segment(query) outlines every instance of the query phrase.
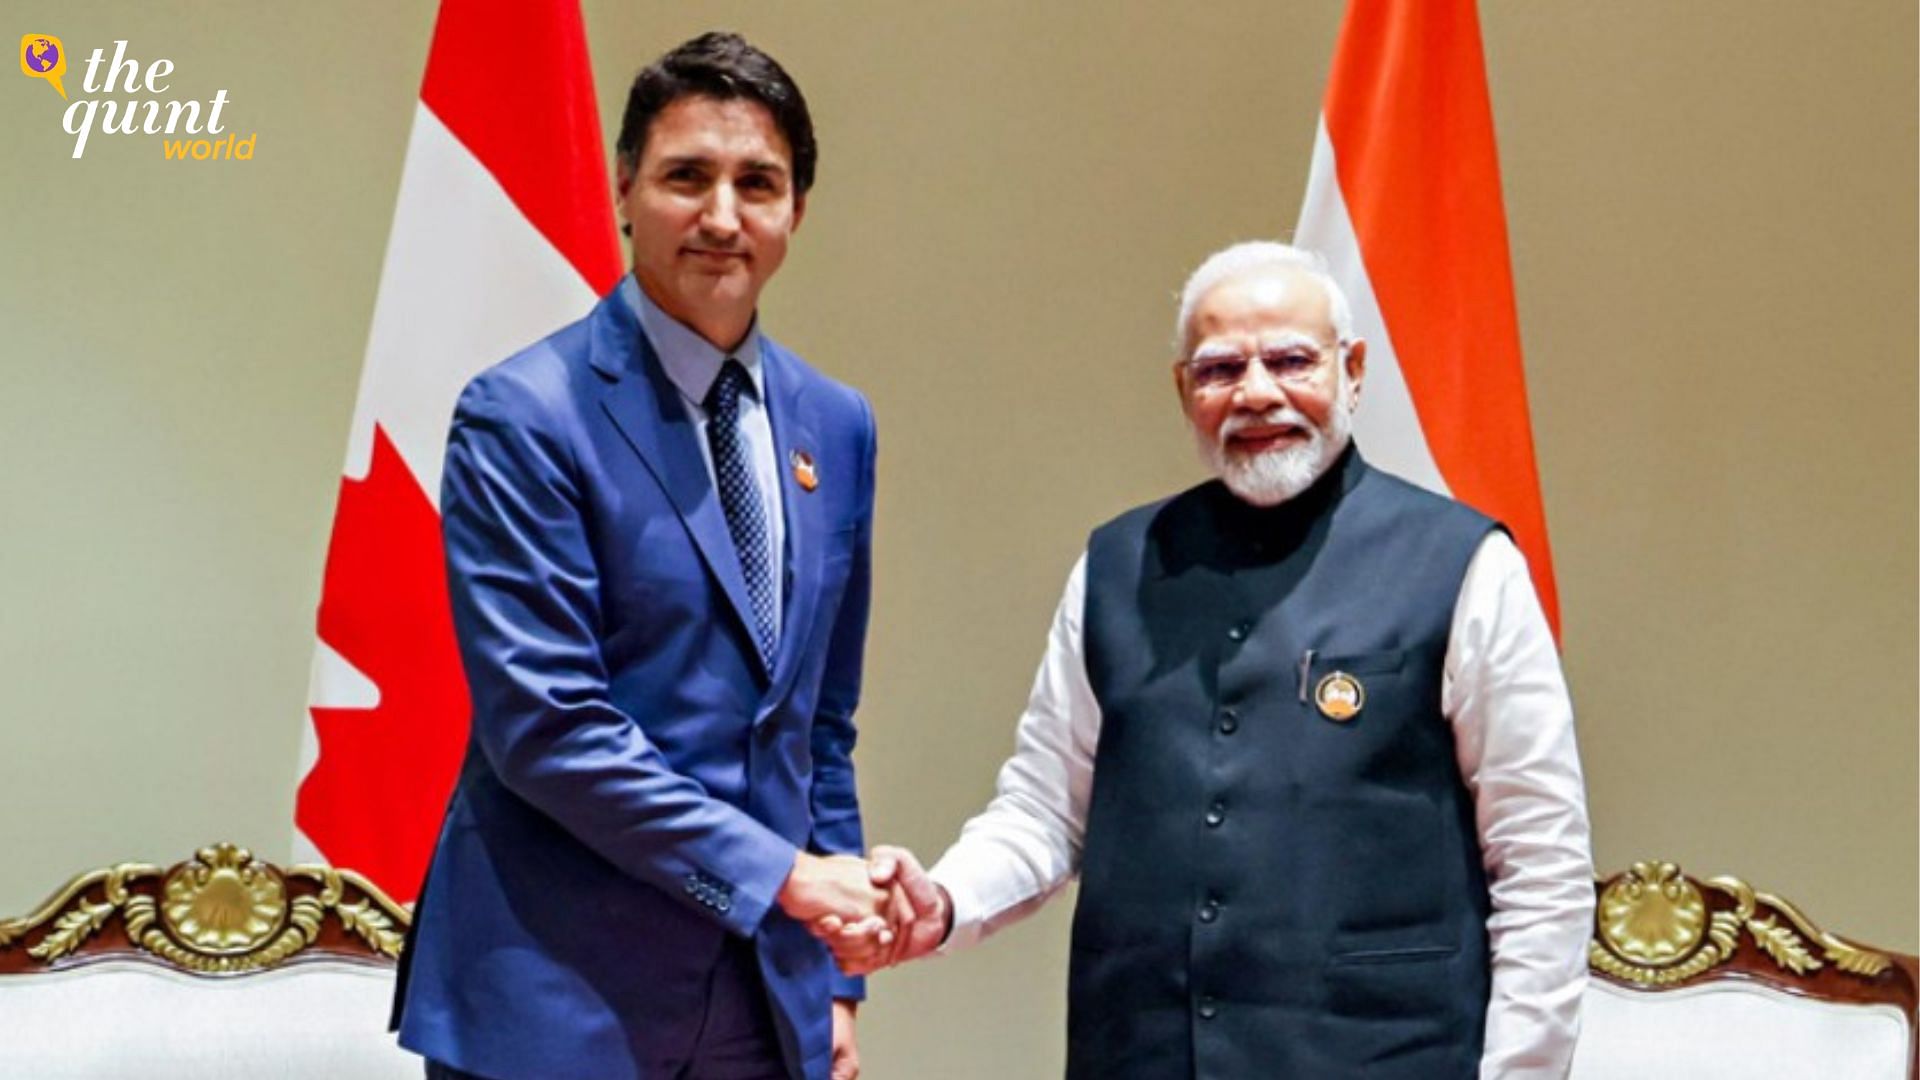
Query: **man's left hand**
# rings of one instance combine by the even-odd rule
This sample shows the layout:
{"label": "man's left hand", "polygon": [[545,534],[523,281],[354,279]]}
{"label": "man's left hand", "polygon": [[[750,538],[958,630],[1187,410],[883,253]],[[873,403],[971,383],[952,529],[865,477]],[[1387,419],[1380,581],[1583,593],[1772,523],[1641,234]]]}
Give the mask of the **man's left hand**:
{"label": "man's left hand", "polygon": [[842,999],[835,999],[832,1004],[832,1054],[830,1074],[831,1080],[857,1080],[860,1072],[860,1063],[855,1034],[855,1018],[858,1002]]}

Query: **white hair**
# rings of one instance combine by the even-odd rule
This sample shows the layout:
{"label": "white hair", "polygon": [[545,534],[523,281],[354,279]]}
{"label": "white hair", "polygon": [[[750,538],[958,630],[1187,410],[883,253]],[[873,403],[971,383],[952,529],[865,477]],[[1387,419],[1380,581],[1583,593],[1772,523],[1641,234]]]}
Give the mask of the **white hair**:
{"label": "white hair", "polygon": [[1263,269],[1287,269],[1303,272],[1322,285],[1329,302],[1330,321],[1342,350],[1354,340],[1353,318],[1350,305],[1343,290],[1330,272],[1327,260],[1320,253],[1275,241],[1246,241],[1231,245],[1212,254],[1193,271],[1182,290],[1174,338],[1174,352],[1184,358],[1192,315],[1201,300],[1216,287],[1230,279],[1251,271]]}

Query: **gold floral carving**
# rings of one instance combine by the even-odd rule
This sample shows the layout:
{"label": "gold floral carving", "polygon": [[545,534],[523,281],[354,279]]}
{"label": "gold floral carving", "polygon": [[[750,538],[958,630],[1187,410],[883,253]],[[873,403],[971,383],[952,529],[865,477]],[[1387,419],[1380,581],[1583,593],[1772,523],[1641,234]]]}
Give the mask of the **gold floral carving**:
{"label": "gold floral carving", "polygon": [[197,860],[184,864],[165,879],[162,918],[171,937],[204,954],[229,955],[248,953],[264,943],[286,922],[288,907],[285,885],[277,872],[232,844],[222,844],[199,851]]}
{"label": "gold floral carving", "polygon": [[[34,959],[48,963],[70,956],[120,914],[129,940],[138,948],[185,970],[208,974],[225,974],[276,967],[318,940],[328,915],[378,954],[398,958],[410,916],[364,877],[349,871],[320,866],[295,866],[283,872],[233,844],[221,843],[200,850],[195,857],[167,873],[157,889],[146,883],[163,873],[157,866],[129,864],[78,876],[32,915],[0,923],[0,949],[7,949],[39,926],[52,926],[27,952]],[[290,897],[289,877],[316,882],[318,893]],[[346,900],[348,887],[358,891],[362,899]]]}
{"label": "gold floral carving", "polygon": [[1870,978],[1879,975],[1893,965],[1891,959],[1885,955],[1865,949],[1818,928],[1793,904],[1772,894],[1757,893],[1758,900],[1780,912],[1806,936],[1820,945],[1827,959],[1843,972]]}
{"label": "gold floral carving", "polygon": [[[1717,876],[1702,883],[1732,899],[1732,907],[1715,910],[1695,882],[1672,863],[1647,861],[1636,863],[1607,886],[1598,899],[1598,932],[1588,949],[1592,968],[1642,986],[1664,986],[1682,982],[1729,961],[1738,949],[1743,928],[1758,949],[1780,967],[1800,976],[1817,970],[1829,960],[1844,972],[1871,978],[1888,968],[1892,960],[1817,929],[1792,905],[1771,894],[1757,893],[1741,879]],[[1826,956],[1824,962],[1807,944],[1815,941]],[[1758,913],[1762,905],[1771,911],[1763,916]]]}
{"label": "gold floral carving", "polygon": [[[127,892],[127,882],[158,876],[160,868],[143,864],[124,864],[110,869],[95,871],[76,878],[34,913],[22,919],[0,923],[0,947],[6,947],[36,927],[52,920],[55,926],[27,954],[35,959],[50,962],[72,953],[100,930],[118,909]],[[103,886],[107,899],[105,903],[92,903],[84,895],[96,885]]]}
{"label": "gold floral carving", "polygon": [[[321,897],[332,909],[344,928],[354,933],[373,949],[389,957],[398,958],[404,945],[404,931],[397,926],[396,915],[400,921],[406,918],[381,892],[357,873],[325,867],[305,866],[294,868],[289,872],[314,879],[322,885]],[[350,883],[367,895],[368,899],[352,903],[343,903],[344,885]]]}
{"label": "gold floral carving", "polygon": [[1599,899],[1598,908],[1605,937],[1624,957],[1651,967],[1667,967],[1690,955],[1705,934],[1707,907],[1698,889],[1671,864],[1641,864],[1612,884]]}

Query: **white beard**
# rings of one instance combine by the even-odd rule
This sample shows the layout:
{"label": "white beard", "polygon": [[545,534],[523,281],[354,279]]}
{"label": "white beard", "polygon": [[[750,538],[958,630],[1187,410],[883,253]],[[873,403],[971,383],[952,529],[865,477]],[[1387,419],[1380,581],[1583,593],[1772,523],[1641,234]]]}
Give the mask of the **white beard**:
{"label": "white beard", "polygon": [[[1222,426],[1217,439],[1209,439],[1195,428],[1196,441],[1203,463],[1240,499],[1258,507],[1276,506],[1303,493],[1329,469],[1351,440],[1352,411],[1347,404],[1347,380],[1343,372],[1325,427],[1314,426],[1300,413],[1284,405],[1257,417],[1230,417]],[[1308,439],[1299,445],[1257,453],[1231,450],[1227,439],[1238,429],[1256,424],[1287,424],[1306,430]]]}

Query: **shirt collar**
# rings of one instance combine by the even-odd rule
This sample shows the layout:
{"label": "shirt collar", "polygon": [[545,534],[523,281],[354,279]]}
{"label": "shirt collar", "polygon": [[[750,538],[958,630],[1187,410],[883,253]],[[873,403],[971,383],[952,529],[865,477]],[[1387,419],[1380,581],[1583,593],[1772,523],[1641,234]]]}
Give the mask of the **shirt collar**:
{"label": "shirt collar", "polygon": [[658,307],[639,286],[635,276],[630,273],[624,276],[619,293],[636,315],[647,338],[670,380],[690,403],[702,406],[724,363],[730,356],[740,362],[749,375],[755,397],[764,401],[764,380],[757,316],[739,347],[730,353],[723,351]]}

